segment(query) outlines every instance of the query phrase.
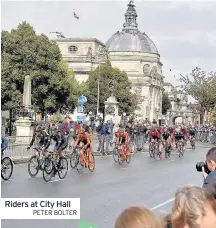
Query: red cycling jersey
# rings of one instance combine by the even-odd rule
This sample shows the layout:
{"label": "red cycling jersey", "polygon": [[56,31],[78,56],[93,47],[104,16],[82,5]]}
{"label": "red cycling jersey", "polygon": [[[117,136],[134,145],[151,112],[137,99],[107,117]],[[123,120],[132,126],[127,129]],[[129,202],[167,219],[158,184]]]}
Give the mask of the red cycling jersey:
{"label": "red cycling jersey", "polygon": [[156,131],[152,132],[152,129],[149,133],[149,137],[152,138],[160,138],[160,132],[159,134],[158,130],[154,130]]}

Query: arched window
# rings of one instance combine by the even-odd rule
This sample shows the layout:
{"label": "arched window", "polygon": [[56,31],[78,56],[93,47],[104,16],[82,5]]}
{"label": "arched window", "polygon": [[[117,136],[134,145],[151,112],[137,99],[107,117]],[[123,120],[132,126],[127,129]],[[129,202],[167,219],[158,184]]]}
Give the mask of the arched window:
{"label": "arched window", "polygon": [[77,46],[69,46],[68,51],[71,53],[76,53],[78,49]]}

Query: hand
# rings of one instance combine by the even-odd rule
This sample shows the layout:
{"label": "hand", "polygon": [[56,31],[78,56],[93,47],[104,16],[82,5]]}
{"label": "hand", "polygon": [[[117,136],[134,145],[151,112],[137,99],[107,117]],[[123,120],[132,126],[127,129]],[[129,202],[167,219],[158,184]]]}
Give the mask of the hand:
{"label": "hand", "polygon": [[206,178],[208,175],[205,171],[204,167],[202,167],[202,174],[204,179],[206,179]]}

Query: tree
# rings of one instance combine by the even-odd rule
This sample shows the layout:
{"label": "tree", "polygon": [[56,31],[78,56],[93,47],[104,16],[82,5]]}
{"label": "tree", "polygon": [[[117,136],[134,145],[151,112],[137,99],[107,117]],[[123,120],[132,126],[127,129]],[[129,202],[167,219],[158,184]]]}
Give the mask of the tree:
{"label": "tree", "polygon": [[86,89],[86,83],[80,83],[75,79],[75,75],[73,71],[74,70],[69,69],[68,66],[67,62],[62,60],[60,63],[60,65],[61,69],[65,72],[67,72],[66,84],[70,85],[69,86],[69,95],[65,101],[62,107],[62,109],[66,112],[73,112],[73,111],[77,105],[78,99],[78,97],[82,95]]}
{"label": "tree", "polygon": [[108,62],[100,65],[100,74],[99,71],[99,67],[90,73],[90,75],[86,83],[87,89],[84,95],[87,97],[88,101],[86,108],[87,111],[91,111],[96,113],[97,105],[98,83],[98,75],[100,82],[100,95],[99,104],[100,104],[99,108],[100,112],[104,112],[105,105],[104,102],[110,97],[112,92],[109,87],[109,82],[114,82],[113,94],[116,98],[119,103],[119,112],[129,114],[133,113],[137,106],[137,96],[131,92],[131,84],[128,79],[127,74],[123,72],[116,68],[112,68],[111,64]]}
{"label": "tree", "polygon": [[181,88],[184,92],[191,96],[198,101],[201,106],[201,107],[205,108],[212,107],[216,102],[216,72],[210,72],[208,73],[204,71],[197,67],[189,74],[185,75],[180,75],[180,82],[182,83]]}
{"label": "tree", "polygon": [[163,92],[162,101],[162,114],[165,115],[166,115],[167,111],[167,110],[171,109],[172,106],[169,98],[167,93],[165,92]]}
{"label": "tree", "polygon": [[211,118],[210,119],[213,124],[216,124],[216,104],[214,108],[211,112]]}
{"label": "tree", "polygon": [[14,29],[10,32],[2,31],[1,45],[2,53],[2,92],[1,101],[3,110],[13,109],[22,105],[22,98],[25,75],[30,75],[32,82],[32,104],[38,107],[42,112],[47,111],[54,112],[62,108],[63,108],[65,100],[67,100],[70,92],[70,86],[67,80],[68,76],[61,62],[62,58],[59,48],[56,43],[52,42],[44,35],[37,35],[32,27],[28,23],[24,22],[19,25],[17,29]]}

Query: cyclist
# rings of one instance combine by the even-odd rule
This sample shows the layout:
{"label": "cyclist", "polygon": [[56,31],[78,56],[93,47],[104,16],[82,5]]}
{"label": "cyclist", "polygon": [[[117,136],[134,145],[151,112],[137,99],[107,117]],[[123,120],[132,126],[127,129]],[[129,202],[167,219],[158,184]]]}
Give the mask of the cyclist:
{"label": "cyclist", "polygon": [[8,146],[8,139],[4,136],[6,135],[2,135],[1,138],[1,153],[3,157],[3,152]]}
{"label": "cyclist", "polygon": [[[36,141],[37,146],[41,147],[44,146],[45,146],[46,150],[48,147],[48,138],[49,134],[48,134],[43,126],[42,126],[39,125],[34,128],[33,136],[31,141],[29,147],[27,147],[27,151],[28,150],[31,148],[35,141]],[[44,156],[47,156],[47,153],[44,152]]]}
{"label": "cyclist", "polygon": [[183,128],[179,126],[176,128],[175,129],[175,134],[174,132],[175,136],[175,139],[176,147],[178,147],[179,142],[182,142],[183,146],[183,151],[184,149],[184,138],[185,140],[184,135]]}
{"label": "cyclist", "polygon": [[162,158],[162,149],[161,136],[159,132],[156,128],[153,127],[152,130],[149,131],[149,142],[151,143],[156,141],[158,143],[158,147],[160,154],[160,158]]}
{"label": "cyclist", "polygon": [[[92,162],[91,157],[92,159],[92,144],[90,134],[87,132],[86,132],[84,128],[80,128],[78,132],[78,134],[75,142],[74,143],[74,149],[78,146],[82,146],[83,144],[83,149],[86,150],[87,150],[89,162]],[[83,153],[83,150],[79,151],[82,153]]]}
{"label": "cyclist", "polygon": [[190,142],[195,139],[195,128],[193,127],[192,126],[189,130],[189,138]]}
{"label": "cyclist", "polygon": [[130,155],[130,150],[129,146],[130,140],[129,134],[120,126],[120,128],[118,130],[115,134],[116,140],[116,144],[119,144],[124,145],[124,149],[121,150],[120,153],[125,160],[125,157],[129,155]]}
{"label": "cyclist", "polygon": [[171,149],[171,134],[168,128],[166,126],[163,130],[163,134],[162,135],[164,142],[163,144],[165,145],[166,141],[168,144],[168,151],[172,150]]}

